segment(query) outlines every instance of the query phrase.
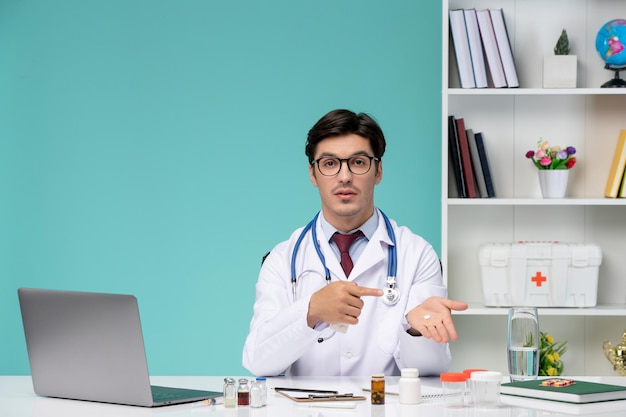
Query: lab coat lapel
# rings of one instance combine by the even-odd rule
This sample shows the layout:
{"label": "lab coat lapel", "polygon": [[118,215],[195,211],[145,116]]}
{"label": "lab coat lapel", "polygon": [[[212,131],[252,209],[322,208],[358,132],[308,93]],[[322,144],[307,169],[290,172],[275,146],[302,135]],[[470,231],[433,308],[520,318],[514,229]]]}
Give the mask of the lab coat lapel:
{"label": "lab coat lapel", "polygon": [[[333,279],[337,279],[344,280],[345,275],[338,259],[333,250],[330,246],[329,242],[330,238],[326,236],[318,220],[316,230],[317,234],[318,242],[320,248],[324,256],[326,264],[330,272]],[[316,258],[318,258],[317,254],[314,252]]]}

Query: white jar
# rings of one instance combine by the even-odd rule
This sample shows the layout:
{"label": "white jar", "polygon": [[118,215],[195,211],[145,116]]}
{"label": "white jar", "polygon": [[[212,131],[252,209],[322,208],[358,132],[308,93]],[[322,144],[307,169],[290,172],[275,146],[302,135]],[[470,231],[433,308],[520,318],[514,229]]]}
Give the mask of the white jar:
{"label": "white jar", "polygon": [[471,375],[471,392],[474,406],[479,407],[498,407],[500,402],[500,391],[502,376],[501,372],[473,372]]}
{"label": "white jar", "polygon": [[419,371],[415,368],[406,368],[401,370],[401,376],[399,382],[399,400],[400,404],[418,404],[421,400],[421,382],[419,378]]}

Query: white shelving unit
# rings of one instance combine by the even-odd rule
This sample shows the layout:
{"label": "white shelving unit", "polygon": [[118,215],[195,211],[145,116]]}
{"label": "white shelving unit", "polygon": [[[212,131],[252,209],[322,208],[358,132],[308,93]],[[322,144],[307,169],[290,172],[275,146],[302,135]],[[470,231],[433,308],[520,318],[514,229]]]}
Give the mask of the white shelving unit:
{"label": "white shelving unit", "polygon": [[[539,310],[541,328],[560,340],[568,340],[568,351],[563,358],[567,375],[616,375],[601,349],[603,339],[620,342],[626,323],[626,199],[607,199],[602,196],[620,129],[626,129],[626,89],[607,89],[598,87],[613,77],[595,50],[595,37],[602,24],[615,18],[626,18],[626,2],[617,0],[443,0],[442,148],[442,263],[450,297],[468,302],[471,308],[454,316],[460,340],[451,344],[454,370],[479,367],[506,372],[506,308],[484,307],[477,249],[481,243],[518,241],[522,240],[596,243],[603,249],[603,262],[600,268],[597,308],[543,308]],[[458,8],[503,8],[521,88],[509,89],[460,89],[453,48],[449,42],[448,10]],[[492,172],[497,197],[492,199],[462,199],[449,196],[449,185],[454,179],[449,171],[447,125],[448,114],[463,118],[467,128],[483,133]],[[539,136],[557,145],[577,147],[577,164],[571,171],[566,199],[542,199],[536,169],[524,156],[527,150],[534,149]],[[578,58],[577,89],[542,89],[542,56],[550,55],[562,29],[567,29],[572,51]]]}

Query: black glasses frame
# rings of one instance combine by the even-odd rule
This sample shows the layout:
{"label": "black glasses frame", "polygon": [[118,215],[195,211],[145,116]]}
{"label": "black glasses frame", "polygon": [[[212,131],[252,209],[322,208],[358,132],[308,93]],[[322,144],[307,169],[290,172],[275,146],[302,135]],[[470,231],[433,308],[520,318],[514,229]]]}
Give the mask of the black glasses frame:
{"label": "black glasses frame", "polygon": [[[372,161],[379,162],[380,158],[375,157],[367,155],[355,155],[348,158],[341,158],[325,156],[317,159],[312,162],[311,165],[317,165],[318,170],[322,175],[330,177],[338,175],[341,171],[342,166],[345,161],[349,171],[354,175],[364,175],[368,173],[371,169],[372,165]],[[369,166],[366,172],[361,173],[357,173],[353,172],[350,166],[349,161],[356,158],[365,158],[369,159]],[[320,160],[331,159],[340,162],[336,173],[332,174],[326,174],[321,170],[320,165]]]}

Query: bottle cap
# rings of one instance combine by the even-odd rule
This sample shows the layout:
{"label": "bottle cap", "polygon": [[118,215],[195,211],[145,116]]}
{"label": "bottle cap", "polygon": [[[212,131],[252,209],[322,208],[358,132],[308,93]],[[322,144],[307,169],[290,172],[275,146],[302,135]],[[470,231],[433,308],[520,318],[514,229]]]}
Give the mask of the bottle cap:
{"label": "bottle cap", "polygon": [[501,382],[502,378],[502,374],[500,372],[480,371],[476,371],[471,374],[471,380],[476,381]]}
{"label": "bottle cap", "polygon": [[481,369],[475,368],[477,369],[467,369],[463,370],[463,372],[467,377],[468,379],[472,377],[471,376],[473,372],[484,371],[489,371],[486,369]]}
{"label": "bottle cap", "polygon": [[256,377],[256,380],[259,381],[266,381],[266,377]]}
{"label": "bottle cap", "polygon": [[442,373],[440,376],[440,380],[443,382],[464,382],[467,380],[467,376],[463,373],[456,373],[451,372],[447,373]]}
{"label": "bottle cap", "polygon": [[401,370],[401,376],[404,377],[415,378],[419,377],[419,372],[417,368],[405,368]]}

